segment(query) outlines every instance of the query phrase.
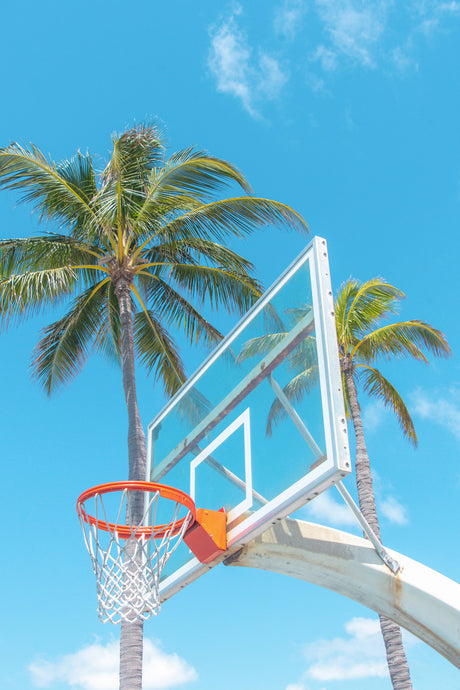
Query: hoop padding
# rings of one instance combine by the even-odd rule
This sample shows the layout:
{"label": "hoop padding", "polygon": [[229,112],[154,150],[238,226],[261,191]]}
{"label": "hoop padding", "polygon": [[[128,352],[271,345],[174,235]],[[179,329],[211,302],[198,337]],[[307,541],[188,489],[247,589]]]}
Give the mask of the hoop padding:
{"label": "hoop padding", "polygon": [[[125,481],[99,485],[82,493],[77,501],[77,512],[83,532],[85,543],[90,555],[96,580],[99,618],[103,622],[119,623],[123,621],[132,622],[158,614],[160,609],[160,576],[165,565],[183,539],[185,533],[195,520],[196,513],[195,506],[190,496],[175,488],[150,482]],[[128,492],[143,492],[142,520],[132,522],[129,516],[132,498]],[[115,515],[110,521],[107,516],[108,508],[107,503],[113,504],[112,495],[120,493],[119,506],[116,500]],[[169,502],[167,523],[155,525],[155,519],[159,512],[163,515],[165,507]]]}

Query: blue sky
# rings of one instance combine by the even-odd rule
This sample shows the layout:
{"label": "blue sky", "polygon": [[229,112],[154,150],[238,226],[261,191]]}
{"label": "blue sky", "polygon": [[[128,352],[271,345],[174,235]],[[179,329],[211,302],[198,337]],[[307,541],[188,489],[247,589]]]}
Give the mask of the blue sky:
{"label": "blue sky", "polygon": [[[32,141],[58,161],[88,148],[102,162],[110,150],[110,134],[152,117],[164,128],[171,150],[194,144],[234,163],[247,175],[257,195],[275,198],[302,212],[313,233],[327,238],[334,290],[351,275],[363,281],[379,274],[406,292],[401,317],[424,319],[445,332],[454,351],[451,360],[433,361],[429,367],[402,362],[384,364],[384,371],[411,406],[420,442],[416,451],[403,440],[393,419],[381,406],[361,399],[385,544],[458,581],[460,398],[458,291],[460,176],[458,111],[460,7],[459,1],[257,0],[235,3],[175,0],[163,4],[140,0],[131,8],[119,1],[25,2],[3,7],[0,128],[2,144]],[[1,685],[6,689],[48,688],[97,690],[115,687],[118,629],[97,622],[94,579],[75,515],[75,498],[90,485],[126,477],[126,423],[119,371],[94,356],[74,384],[49,401],[30,377],[30,358],[40,330],[53,316],[46,313],[0,338],[2,395],[1,435],[3,520],[2,619],[0,630]],[[276,575],[221,566],[164,605],[160,616],[146,623],[145,688],[301,690],[389,689],[374,613],[329,591]],[[302,251],[306,239],[271,227],[234,246],[254,262],[266,286]],[[460,690],[459,671],[421,642],[408,635],[407,652],[416,689]],[[1,236],[25,236],[36,232],[38,220],[9,193],[0,194]],[[306,518],[356,532],[336,493],[331,492],[313,502]],[[161,391],[139,370],[140,407],[145,427],[165,403]],[[190,373],[198,365],[204,353],[183,352]],[[234,320],[219,314],[219,325],[229,331]],[[353,492],[353,476],[346,485]]]}

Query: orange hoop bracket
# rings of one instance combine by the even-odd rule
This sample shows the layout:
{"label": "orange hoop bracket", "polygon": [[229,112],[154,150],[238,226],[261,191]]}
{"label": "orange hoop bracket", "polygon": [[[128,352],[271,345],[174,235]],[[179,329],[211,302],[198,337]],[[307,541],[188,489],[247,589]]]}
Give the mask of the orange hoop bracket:
{"label": "orange hoop bracket", "polygon": [[[83,521],[107,532],[116,532],[122,539],[128,539],[132,537],[162,538],[171,528],[172,522],[167,524],[136,527],[134,531],[129,525],[117,525],[95,517],[87,512],[84,505],[87,500],[99,495],[120,491],[143,491],[149,493],[158,493],[161,497],[181,504],[189,510],[192,516],[189,527],[196,521],[196,510],[194,502],[189,495],[178,489],[157,483],[142,481],[120,481],[98,485],[83,492],[77,500],[76,508],[78,514]],[[171,532],[172,537],[180,532],[185,520],[189,519],[188,516],[176,522]]]}

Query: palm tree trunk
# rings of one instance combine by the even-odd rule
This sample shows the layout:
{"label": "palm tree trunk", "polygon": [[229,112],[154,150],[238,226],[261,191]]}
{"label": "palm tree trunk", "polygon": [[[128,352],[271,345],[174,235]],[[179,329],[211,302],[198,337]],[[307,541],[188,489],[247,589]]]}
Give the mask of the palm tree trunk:
{"label": "palm tree trunk", "polygon": [[[343,368],[356,441],[356,459],[355,464],[359,503],[362,513],[381,542],[381,537],[376,508],[369,459],[364,437],[361,415],[353,373],[351,366],[347,366],[345,361]],[[400,627],[386,616],[379,615],[381,630],[385,646],[387,660],[391,681],[395,690],[411,690],[412,686],[409,668],[403,645]]]}
{"label": "palm tree trunk", "polygon": [[[116,283],[115,290],[119,305],[121,324],[121,349],[123,384],[128,415],[128,440],[129,480],[144,480],[146,468],[146,451],[145,436],[142,426],[138,407],[136,390],[134,346],[130,284],[127,279],[122,278]],[[120,639],[120,667],[119,686],[120,690],[142,690],[143,622],[139,620],[132,623],[122,621]],[[143,495],[139,492],[130,492],[127,509],[133,522],[139,524],[143,514]]]}

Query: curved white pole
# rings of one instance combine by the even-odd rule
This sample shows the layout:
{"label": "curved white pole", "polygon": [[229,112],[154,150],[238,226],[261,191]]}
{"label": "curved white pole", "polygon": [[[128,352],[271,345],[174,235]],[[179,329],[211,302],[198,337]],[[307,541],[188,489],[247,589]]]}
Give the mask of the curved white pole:
{"label": "curved white pole", "polygon": [[401,570],[395,576],[382,561],[368,541],[357,536],[327,527],[297,520],[286,519],[279,522],[226,560],[226,565],[253,567],[280,573],[308,581],[342,594],[395,621],[434,648],[460,669],[460,585],[437,572],[401,554],[388,550],[401,566]]}

